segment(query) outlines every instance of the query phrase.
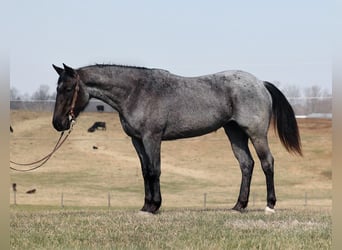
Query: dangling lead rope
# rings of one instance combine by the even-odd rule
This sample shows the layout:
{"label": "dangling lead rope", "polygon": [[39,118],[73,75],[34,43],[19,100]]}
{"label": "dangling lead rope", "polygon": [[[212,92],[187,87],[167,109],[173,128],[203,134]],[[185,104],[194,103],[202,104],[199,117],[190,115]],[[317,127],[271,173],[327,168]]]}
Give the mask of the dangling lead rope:
{"label": "dangling lead rope", "polygon": [[80,89],[80,78],[78,74],[76,74],[76,84],[74,94],[73,93],[73,98],[71,104],[71,108],[69,112],[69,118],[70,124],[71,122],[70,128],[66,136],[62,139],[62,138],[64,134],[64,130],[61,134],[60,137],[57,142],[51,153],[50,153],[41,159],[34,162],[28,163],[17,163],[13,161],[10,161],[10,163],[21,166],[32,166],[36,164],[38,164],[38,165],[28,169],[18,169],[10,166],[10,169],[21,172],[26,172],[34,170],[44,165],[51,157],[61,146],[66,140],[70,134],[75,123],[76,122],[75,118],[74,110],[76,103],[78,95],[78,93]]}
{"label": "dangling lead rope", "polygon": [[36,164],[38,164],[38,165],[28,169],[18,169],[10,166],[10,169],[20,172],[26,172],[34,170],[44,165],[51,157],[61,146],[66,140],[70,134],[72,130],[75,121],[73,118],[71,121],[71,126],[68,132],[64,138],[63,139],[64,134],[64,130],[61,134],[55,146],[51,152],[47,155],[39,160],[29,163],[18,163],[10,160],[10,163],[20,166],[32,166]]}

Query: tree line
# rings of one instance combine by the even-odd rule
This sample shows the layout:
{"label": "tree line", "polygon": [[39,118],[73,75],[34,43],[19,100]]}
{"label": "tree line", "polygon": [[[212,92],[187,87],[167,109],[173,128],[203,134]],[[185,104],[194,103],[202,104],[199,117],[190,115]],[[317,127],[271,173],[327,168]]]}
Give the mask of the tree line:
{"label": "tree line", "polygon": [[13,87],[10,88],[10,100],[13,101],[22,101],[37,100],[41,101],[50,100],[55,100],[56,94],[56,92],[55,91],[51,93],[50,92],[50,88],[48,85],[42,84],[44,85],[40,85],[37,90],[32,93],[31,95],[26,93],[24,94],[22,93],[17,89]]}
{"label": "tree line", "polygon": [[332,113],[332,95],[330,91],[320,86],[316,85],[308,86],[310,87],[301,88],[297,85],[283,85],[278,82],[275,83],[288,99],[292,106],[297,116],[298,115],[307,115],[315,113]]}

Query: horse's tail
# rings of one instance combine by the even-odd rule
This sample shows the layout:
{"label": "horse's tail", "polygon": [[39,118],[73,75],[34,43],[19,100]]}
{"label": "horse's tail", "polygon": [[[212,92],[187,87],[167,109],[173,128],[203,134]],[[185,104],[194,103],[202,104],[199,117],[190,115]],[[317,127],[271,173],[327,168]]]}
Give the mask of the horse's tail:
{"label": "horse's tail", "polygon": [[265,81],[264,85],[271,95],[272,101],[273,125],[279,136],[280,140],[286,149],[290,152],[297,153],[302,156],[301,143],[300,136],[298,127],[294,112],[290,104],[282,92],[275,86],[271,83]]}

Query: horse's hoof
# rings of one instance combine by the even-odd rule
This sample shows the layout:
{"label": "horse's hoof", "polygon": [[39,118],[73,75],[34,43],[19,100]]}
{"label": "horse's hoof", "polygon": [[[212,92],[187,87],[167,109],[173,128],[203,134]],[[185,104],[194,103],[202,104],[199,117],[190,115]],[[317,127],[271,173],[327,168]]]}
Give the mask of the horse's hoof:
{"label": "horse's hoof", "polygon": [[236,205],[231,209],[232,212],[237,213],[246,213],[248,211],[246,207],[244,208],[240,206]]}
{"label": "horse's hoof", "polygon": [[268,215],[276,213],[275,212],[275,210],[271,208],[270,209],[267,205],[265,209],[265,214]]}

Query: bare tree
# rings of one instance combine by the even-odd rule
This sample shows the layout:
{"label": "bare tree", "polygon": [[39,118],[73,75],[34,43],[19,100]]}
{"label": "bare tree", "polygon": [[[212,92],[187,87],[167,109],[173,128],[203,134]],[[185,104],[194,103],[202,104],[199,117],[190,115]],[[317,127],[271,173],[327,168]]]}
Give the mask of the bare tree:
{"label": "bare tree", "polygon": [[281,84],[281,82],[277,80],[274,80],[270,82],[275,85],[276,87],[277,85],[277,88],[281,89],[282,82]]}
{"label": "bare tree", "polygon": [[322,87],[315,85],[313,85],[313,86],[305,88],[304,93],[305,93],[305,97],[308,98],[313,98],[322,97],[323,92]]}
{"label": "bare tree", "polygon": [[332,109],[332,101],[331,96],[328,92],[328,91],[319,86],[315,85],[310,87],[309,87],[304,90],[305,96],[307,100],[306,102],[307,104],[307,112],[308,114],[313,113],[330,113]]}
{"label": "bare tree", "polygon": [[282,91],[283,91],[283,92],[287,98],[297,98],[301,97],[301,90],[298,85],[289,85],[285,87],[284,87]]}
{"label": "bare tree", "polygon": [[37,91],[32,94],[32,99],[35,100],[49,100],[50,98],[49,90],[49,86],[47,85],[40,85]]}
{"label": "bare tree", "polygon": [[19,92],[16,88],[12,87],[10,89],[10,100],[17,101],[17,100],[21,100],[21,98]]}
{"label": "bare tree", "polygon": [[52,100],[55,100],[56,98],[56,96],[57,94],[55,90],[50,96],[51,101]]}
{"label": "bare tree", "polygon": [[287,85],[282,88],[282,91],[286,97],[287,97],[293,108],[296,114],[302,114],[304,109],[305,104],[303,104],[303,100],[301,98],[301,90],[298,85]]}

